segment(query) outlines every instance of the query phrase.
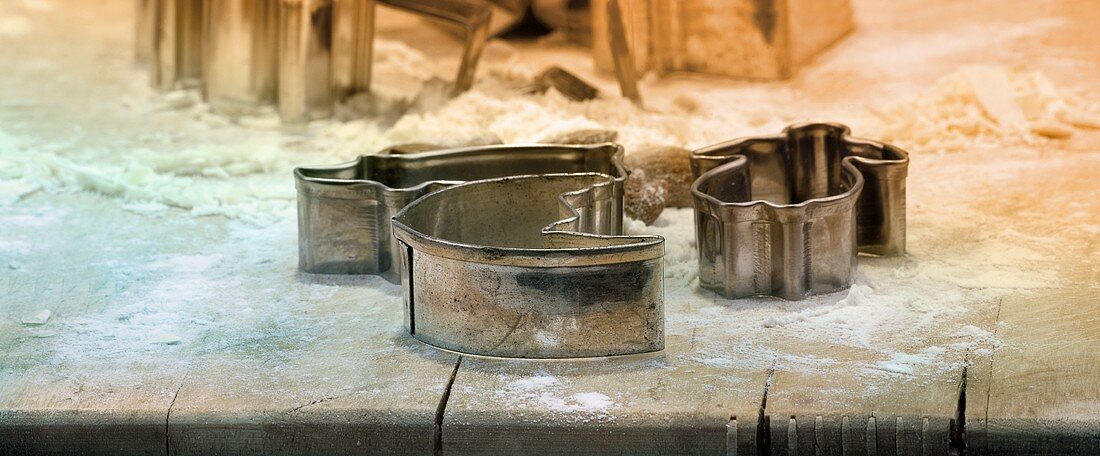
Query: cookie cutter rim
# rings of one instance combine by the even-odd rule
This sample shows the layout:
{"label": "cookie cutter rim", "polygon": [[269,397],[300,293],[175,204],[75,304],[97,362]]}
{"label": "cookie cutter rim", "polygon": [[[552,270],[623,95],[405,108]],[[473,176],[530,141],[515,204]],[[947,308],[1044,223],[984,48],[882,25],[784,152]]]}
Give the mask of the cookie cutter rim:
{"label": "cookie cutter rim", "polygon": [[[613,143],[590,145],[523,144],[478,146],[411,153],[390,153],[391,148],[372,155],[363,155],[352,161],[325,167],[298,167],[294,171],[298,197],[299,247],[299,270],[309,273],[352,274],[377,274],[394,283],[399,282],[401,265],[396,242],[392,239],[390,219],[403,208],[427,193],[474,179],[427,179],[408,186],[391,186],[370,178],[372,170],[389,168],[383,163],[393,163],[395,168],[414,167],[430,161],[453,164],[470,158],[495,156],[513,167],[525,157],[532,161],[526,165],[548,172],[570,172],[606,170],[613,175],[626,178],[627,172],[622,162],[623,148]],[[310,211],[330,210],[324,206],[330,200],[361,200],[346,209],[357,211],[344,217],[355,217],[355,229],[366,230],[355,235],[341,233],[327,220],[315,220]],[[478,171],[483,179],[529,174],[533,172],[488,171],[483,168]],[[332,244],[345,245],[362,251],[348,253],[338,258],[333,252]],[[543,157],[563,154],[575,155],[573,164]],[[378,205],[374,213],[363,213],[373,205]],[[536,160],[546,160],[546,164],[537,164]],[[344,173],[353,177],[335,177]],[[621,230],[621,223],[612,229]]]}
{"label": "cookie cutter rim", "polygon": [[[603,357],[653,352],[663,349],[663,270],[664,238],[650,235],[626,236],[619,229],[603,234],[593,233],[621,225],[623,178],[600,173],[561,173],[507,177],[468,182],[432,192],[404,208],[393,220],[393,231],[403,247],[406,330],[417,340],[445,350],[478,356],[551,359]],[[539,230],[538,235],[547,245],[542,248],[495,246],[457,240],[414,226],[430,219],[434,229],[456,230],[449,235],[463,236],[454,225],[418,213],[453,206],[445,202],[449,199],[478,201],[479,191],[497,198],[503,188],[526,192],[525,184],[537,189],[544,185],[574,188],[536,204],[557,205],[559,217]],[[559,330],[554,336],[565,340],[550,348],[540,341],[539,324]],[[487,292],[481,290],[487,283],[497,287]],[[628,278],[624,284],[607,278]],[[516,319],[510,328],[500,322]],[[522,325],[531,314],[534,324]],[[501,204],[502,208],[515,208],[519,205]],[[574,327],[562,327],[562,322],[570,322]]]}
{"label": "cookie cutter rim", "polygon": [[[696,179],[692,186],[696,209],[696,239],[700,254],[700,282],[703,287],[717,292],[728,298],[772,296],[791,300],[848,288],[858,252],[888,256],[904,255],[905,249],[905,179],[907,175],[908,155],[904,150],[884,143],[851,137],[849,127],[834,123],[800,123],[785,128],[781,134],[741,138],[694,151],[691,160]],[[825,162],[814,177],[814,165],[805,165],[810,171],[802,170],[803,184],[812,187],[822,172],[831,172],[828,162],[830,151],[835,157],[837,186],[847,186],[841,191],[829,190],[825,197],[810,196],[793,203],[778,203],[753,195],[753,176],[749,151],[756,155],[781,154],[786,168],[777,171],[792,173],[799,164],[792,164],[790,148],[806,137],[815,138],[812,152]],[[727,201],[708,193],[707,186],[717,179],[727,178],[732,174],[741,181],[729,185],[740,185],[747,201]],[[794,194],[791,181],[800,176],[787,174],[781,181]],[[827,218],[850,210],[850,219]],[[751,148],[768,142],[771,150],[759,151]],[[840,243],[815,242],[815,235]],[[780,250],[779,258],[775,258],[776,243]],[[737,227],[737,222],[751,225]],[[832,145],[840,150],[827,150]]]}

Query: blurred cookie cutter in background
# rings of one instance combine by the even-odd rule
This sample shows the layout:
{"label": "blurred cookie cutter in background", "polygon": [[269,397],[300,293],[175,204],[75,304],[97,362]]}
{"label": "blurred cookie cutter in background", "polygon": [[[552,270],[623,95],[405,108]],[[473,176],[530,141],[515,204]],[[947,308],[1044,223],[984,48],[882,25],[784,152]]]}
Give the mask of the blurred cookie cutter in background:
{"label": "blurred cookie cutter in background", "polygon": [[149,62],[151,86],[160,90],[169,90],[182,86],[199,86],[202,77],[203,7],[204,0],[137,0],[137,13],[139,17],[137,34],[139,38],[136,50],[138,60]]}
{"label": "blurred cookie cutter in background", "polygon": [[260,106],[275,103],[277,98],[278,80],[279,0],[204,0],[203,5],[203,39],[202,78],[203,98],[214,110],[230,115],[239,115],[251,112]]}
{"label": "blurred cookie cutter in background", "polygon": [[895,257],[905,253],[905,183],[909,161],[907,152],[887,144],[850,137],[847,126],[827,123],[794,124],[778,135],[744,138],[693,151],[692,168],[696,179],[692,189],[695,206],[697,244],[700,256],[699,274],[701,286],[729,298],[769,295],[793,301],[812,295],[840,290],[849,287],[858,252]]}
{"label": "blurred cookie cutter in background", "polygon": [[[294,170],[298,197],[299,246],[299,269],[309,273],[350,274],[377,274],[396,284],[401,278],[401,251],[391,233],[391,218],[412,201],[431,192],[468,181],[518,175],[553,173],[601,173],[620,178],[627,177],[622,162],[622,148],[614,144],[593,145],[495,145],[412,153],[383,153],[363,156],[354,161],[330,167],[303,167]],[[622,231],[620,215],[617,223],[608,227],[607,235]]]}
{"label": "blurred cookie cutter in background", "polygon": [[624,174],[579,173],[527,175],[469,182],[430,193],[404,208],[392,221],[404,266],[402,283],[404,291],[407,330],[414,338],[441,348],[474,355],[521,358],[569,358],[623,355],[658,351],[664,348],[662,238],[658,236],[622,236],[622,206]]}
{"label": "blurred cookie cutter in background", "polygon": [[[292,124],[332,116],[335,101],[370,89],[376,2],[449,24],[462,30],[465,38],[460,65],[452,89],[452,96],[467,90],[472,86],[482,51],[489,37],[492,9],[489,5],[466,0],[138,0],[136,4],[136,30],[135,58],[140,62],[149,60],[152,86],[163,91],[175,88],[183,81],[201,79],[204,98],[216,110],[232,115],[247,113],[262,105],[277,104],[283,122]],[[513,3],[501,0],[502,5]]]}

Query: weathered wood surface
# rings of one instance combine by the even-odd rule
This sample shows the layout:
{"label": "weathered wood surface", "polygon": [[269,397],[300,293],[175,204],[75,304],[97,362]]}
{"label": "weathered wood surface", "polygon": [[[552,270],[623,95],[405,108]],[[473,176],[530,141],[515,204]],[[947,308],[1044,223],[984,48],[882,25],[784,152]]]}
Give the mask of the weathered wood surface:
{"label": "weathered wood surface", "polygon": [[[861,259],[860,270],[886,288],[906,282],[924,264],[945,264],[961,293],[963,310],[919,332],[875,336],[875,347],[823,342],[796,325],[769,327],[745,317],[774,306],[776,316],[835,311],[832,301],[809,304],[719,300],[704,291],[668,304],[668,349],[659,355],[577,362],[522,362],[463,357],[411,342],[401,331],[399,288],[379,280],[297,275],[293,213],[282,214],[259,242],[257,228],[174,209],[148,214],[122,210],[118,200],[82,193],[40,192],[0,211],[0,308],[0,454],[335,454],[609,453],[614,454],[940,454],[965,450],[971,454],[1097,453],[1100,449],[1100,313],[1100,254],[1097,133],[1093,130],[1059,144],[1036,146],[1009,171],[985,166],[1000,159],[998,152],[915,155],[911,184],[910,259]],[[80,129],[80,147],[119,150],[152,146],[170,154],[190,141],[214,143],[239,135],[239,129],[210,130],[182,114],[131,112],[102,100],[134,92],[128,52],[128,27],[118,27],[132,2],[117,0],[91,8],[78,0],[55,0],[56,8],[38,13],[67,20],[40,39],[0,47],[6,61],[34,63],[0,74],[0,127],[34,137],[62,139]],[[1032,20],[1037,13],[1028,1],[926,4],[857,2],[857,12],[899,8],[897,24],[879,22],[865,30],[908,29],[905,43],[856,37],[823,56],[815,76],[791,84],[816,95],[806,103],[853,103],[892,92],[904,77],[930,83],[954,66],[987,57],[987,47],[934,56],[937,64],[884,75],[850,63],[874,45],[911,44],[928,37],[932,47],[978,10],[1007,23]],[[1068,0],[1039,12],[1060,21],[1055,31],[1018,52],[1100,56],[1095,25],[1100,3]],[[894,354],[911,354],[921,347],[950,347],[962,325],[991,332],[1000,346],[949,352],[934,365],[884,373]],[[992,258],[1006,244],[1025,251],[1054,252],[1040,260]],[[19,319],[40,309],[53,311],[50,323],[27,327]],[[952,268],[968,256],[991,258],[974,271]],[[943,228],[936,217],[948,214],[970,224]],[[981,279],[1003,273],[999,289],[990,289]],[[1062,81],[1095,69],[1066,67]],[[1067,154],[1076,157],[1053,167],[1049,159]],[[940,181],[921,180],[935,169]],[[95,78],[96,92],[81,84]]]}
{"label": "weathered wood surface", "polygon": [[[720,352],[702,350],[703,342],[723,337],[720,319],[704,322],[679,322],[676,317],[690,312],[688,302],[667,303],[666,349],[659,354],[578,361],[522,362],[464,357],[447,404],[442,436],[443,454],[558,454],[566,450],[574,454],[753,454],[764,449],[758,446],[757,434],[767,370],[761,367],[717,367],[705,357],[722,357]],[[733,353],[742,348],[731,342],[728,350]]]}
{"label": "weathered wood surface", "polygon": [[994,315],[996,336],[1003,341],[1003,347],[987,358],[975,360],[970,370],[966,401],[968,450],[970,454],[1100,454],[1100,232],[1096,229],[1100,220],[1100,160],[1089,158],[1070,165],[1022,171],[1014,186],[1004,189],[1002,212],[1026,216],[1004,222],[1023,232],[1056,236],[1065,242],[1049,246],[1060,253],[1059,260],[1042,265],[1044,269],[1055,271],[1064,279],[1053,288],[1016,293],[1001,300]]}

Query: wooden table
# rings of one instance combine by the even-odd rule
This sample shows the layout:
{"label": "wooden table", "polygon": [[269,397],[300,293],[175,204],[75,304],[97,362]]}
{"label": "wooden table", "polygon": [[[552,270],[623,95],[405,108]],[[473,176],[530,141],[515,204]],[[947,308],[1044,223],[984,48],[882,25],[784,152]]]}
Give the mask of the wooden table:
{"label": "wooden table", "polygon": [[[729,327],[747,308],[702,291],[666,303],[667,349],[656,355],[582,361],[524,362],[465,357],[423,346],[402,332],[400,288],[375,277],[312,276],[296,273],[296,222],[289,202],[267,227],[221,217],[196,217],[179,208],[149,212],[98,194],[37,191],[0,212],[0,454],[79,452],[86,454],[761,454],[1011,454],[1100,452],[1100,147],[1100,131],[1013,155],[1016,167],[995,167],[1003,151],[983,150],[947,155],[914,155],[910,184],[910,259],[861,258],[861,267],[880,270],[960,255],[957,245],[980,245],[990,235],[1012,234],[1022,248],[1058,253],[1028,267],[1055,279],[1014,284],[983,299],[977,293],[949,321],[993,332],[1003,344],[995,350],[953,354],[940,365],[902,375],[868,376],[860,372],[880,361],[883,353],[800,339],[755,324],[733,334]],[[185,147],[188,141],[226,140],[230,133],[187,125],[185,114],[149,115],[112,104],[98,112],[87,109],[118,93],[132,93],[138,73],[128,68],[128,2],[114,1],[90,8],[79,0],[53,1],[53,10],[37,10],[35,38],[19,48],[0,44],[0,56],[16,69],[0,78],[0,127],[40,141],[24,153],[56,152],[67,133],[79,130],[81,147]],[[871,21],[868,34],[890,29],[919,30],[931,47],[967,14],[985,13],[991,22],[1025,22],[1037,15],[1064,21],[1021,55],[1055,52],[1100,57],[1100,40],[1093,29],[1100,16],[1096,2],[1060,2],[1039,12],[1031,2],[934,3],[855,2],[878,19],[893,13],[910,21]],[[823,69],[784,84],[793,89],[832,86],[814,102],[838,104],[861,88],[847,80],[865,69],[840,70],[851,49],[843,47],[823,56]],[[1099,90],[1096,65],[1047,69],[1057,75],[1082,73],[1083,87]],[[948,229],[929,222],[938,213],[954,213],[974,224]],[[785,369],[788,357],[831,360],[815,369]],[[53,312],[46,326],[25,326],[19,319],[42,308]],[[948,345],[956,334],[929,334],[920,345]],[[987,52],[977,48],[943,58],[958,62]],[[728,341],[729,361],[704,360]],[[897,80],[866,88],[877,95],[889,94]],[[920,67],[909,75],[927,83],[937,73]],[[891,340],[888,348],[905,351],[905,341]],[[176,135],[149,141],[149,133]],[[98,91],[80,88],[90,80]]]}

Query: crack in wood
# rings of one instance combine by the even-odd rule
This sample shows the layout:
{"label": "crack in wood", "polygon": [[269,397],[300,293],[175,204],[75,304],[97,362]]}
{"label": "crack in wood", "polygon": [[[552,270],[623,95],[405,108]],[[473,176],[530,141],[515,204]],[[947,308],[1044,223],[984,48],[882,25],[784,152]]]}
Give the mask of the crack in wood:
{"label": "crack in wood", "polygon": [[326,397],[314,400],[308,403],[290,409],[287,413],[293,413],[298,411],[304,408],[338,398],[344,397],[346,396],[329,396],[331,397]]}
{"label": "crack in wood", "polygon": [[773,382],[775,372],[775,368],[769,368],[765,383],[758,415],[757,432],[757,452],[759,456],[765,456],[771,454],[771,437],[770,420],[766,413],[767,401],[768,394]]}
{"label": "crack in wood", "polygon": [[171,454],[170,436],[169,430],[170,418],[172,410],[180,392],[183,386],[182,383],[177,389],[168,407],[166,415],[164,437],[165,435],[165,454],[166,456]]}
{"label": "crack in wood", "polygon": [[441,397],[436,412],[434,426],[434,432],[432,437],[433,449],[434,456],[441,456],[443,453],[443,447],[442,434],[446,408],[454,383],[463,360],[463,356],[459,356]]}
{"label": "crack in wood", "polygon": [[737,416],[731,416],[727,422],[726,427],[726,446],[725,456],[737,456],[737,445],[738,441],[737,436]]}

